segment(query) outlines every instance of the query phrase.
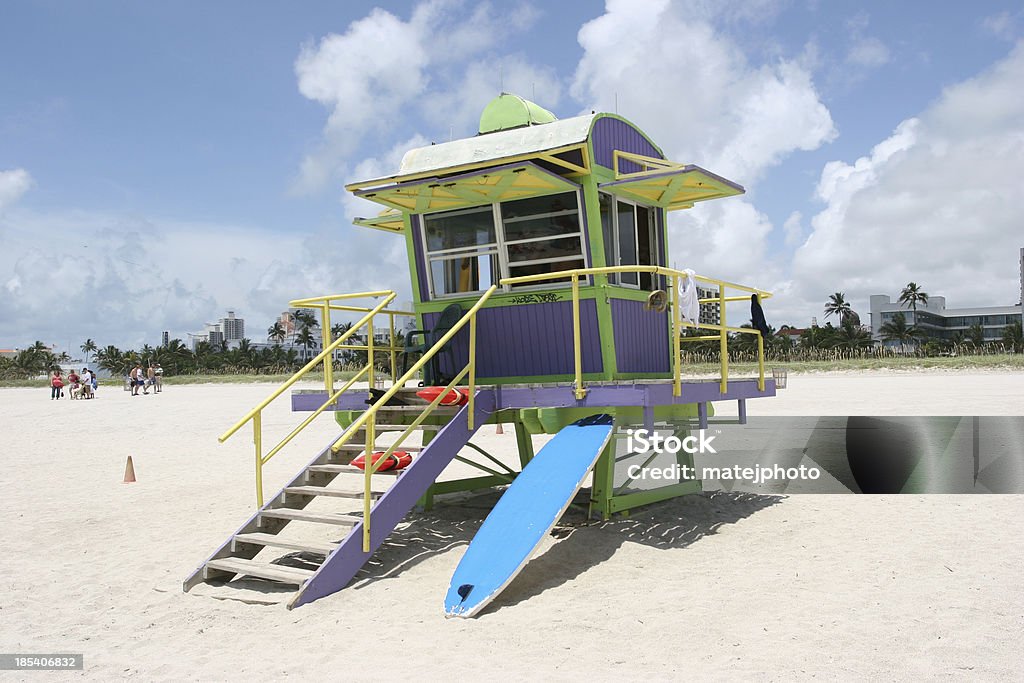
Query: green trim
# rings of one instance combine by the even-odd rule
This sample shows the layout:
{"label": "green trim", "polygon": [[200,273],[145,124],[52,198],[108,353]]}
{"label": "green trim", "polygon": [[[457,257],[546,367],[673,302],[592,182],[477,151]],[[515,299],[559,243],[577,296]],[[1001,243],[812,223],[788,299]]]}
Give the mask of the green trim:
{"label": "green trim", "polygon": [[452,493],[478,490],[498,486],[507,485],[510,479],[506,476],[497,476],[490,475],[464,479],[440,481],[431,485],[430,491],[431,498],[437,495],[442,495]]}
{"label": "green trim", "polygon": [[609,515],[619,512],[623,512],[638,507],[690,494],[702,492],[702,485],[700,481],[692,481],[673,484],[651,490],[614,496],[608,500],[607,510]]}
{"label": "green trim", "polygon": [[[559,287],[523,291],[521,290],[506,292],[496,291],[484,305],[483,309],[517,306],[533,305],[539,303],[547,303],[544,301],[518,302],[513,299],[534,296],[541,298],[550,298],[554,294],[557,298],[552,301],[571,301],[571,287]],[[417,313],[440,312],[453,303],[457,303],[468,308],[478,300],[483,292],[472,292],[467,296],[439,298],[418,303]],[[580,300],[594,299],[599,296],[598,288],[592,285],[580,286]]]}
{"label": "green trim", "polygon": [[[419,276],[415,254],[415,239],[413,233],[411,217],[410,213],[403,213],[404,234],[406,241],[406,246],[414,307],[414,311],[421,313],[416,307],[421,303],[421,299],[419,283]],[[421,316],[417,316],[417,325],[422,325],[422,321]]]}

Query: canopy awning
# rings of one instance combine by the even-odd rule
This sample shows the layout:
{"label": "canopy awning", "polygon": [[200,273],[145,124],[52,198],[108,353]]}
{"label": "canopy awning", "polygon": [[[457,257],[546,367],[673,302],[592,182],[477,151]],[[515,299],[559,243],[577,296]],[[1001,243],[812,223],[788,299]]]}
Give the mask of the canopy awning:
{"label": "canopy awning", "polygon": [[[652,205],[671,210],[691,208],[695,202],[743,194],[745,190],[742,186],[695,165],[684,165],[669,161],[615,151],[615,180],[598,185],[599,189],[648,205]],[[631,168],[639,168],[638,172],[623,172],[620,168],[620,162],[625,162]]]}
{"label": "canopy awning", "polygon": [[579,185],[528,161],[442,178],[432,178],[354,191],[355,195],[403,212],[414,213],[423,213],[457,209],[529,197],[545,195],[578,190]]}
{"label": "canopy awning", "polygon": [[394,233],[402,234],[404,231],[404,217],[401,212],[393,208],[389,208],[381,212],[377,216],[370,218],[356,218],[353,222],[356,226],[367,227]]}

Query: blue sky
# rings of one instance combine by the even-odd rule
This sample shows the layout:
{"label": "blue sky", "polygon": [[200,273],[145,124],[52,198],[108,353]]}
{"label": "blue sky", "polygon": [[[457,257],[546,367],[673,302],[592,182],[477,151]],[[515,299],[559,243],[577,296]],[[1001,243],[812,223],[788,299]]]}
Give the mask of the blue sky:
{"label": "blue sky", "polygon": [[249,336],[260,340],[272,317],[294,297],[383,286],[409,291],[399,240],[350,227],[351,217],[372,211],[344,195],[342,183],[392,171],[410,145],[474,134],[477,114],[502,84],[565,117],[595,108],[617,111],[647,130],[674,160],[701,164],[745,184],[748,195],[672,217],[673,262],[776,290],[772,323],[806,324],[831,291],[844,290],[863,314],[870,293],[892,293],[912,278],[953,306],[1017,303],[1017,247],[1024,245],[1019,206],[1024,115],[1017,78],[1024,73],[1023,14],[1017,3],[882,3],[828,3],[811,1],[542,3],[514,5],[435,0],[403,3],[311,2],[289,7],[276,3],[7,2],[0,13],[0,214],[0,347],[23,346],[37,339],[75,348],[86,337],[123,346],[157,343],[162,329],[182,337],[231,308],[247,319]]}

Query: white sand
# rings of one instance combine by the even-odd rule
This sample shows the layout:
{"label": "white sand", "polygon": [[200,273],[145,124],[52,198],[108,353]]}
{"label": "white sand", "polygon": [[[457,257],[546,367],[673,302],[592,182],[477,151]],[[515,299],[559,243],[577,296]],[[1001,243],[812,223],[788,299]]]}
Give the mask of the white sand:
{"label": "white sand", "polygon": [[[95,402],[49,401],[48,390],[0,389],[4,447],[0,494],[3,512],[0,576],[0,652],[82,652],[89,679],[137,676],[144,680],[312,677],[433,679],[474,676],[505,678],[731,678],[1021,678],[1024,635],[1024,496],[769,496],[705,494],[654,506],[625,519],[575,529],[565,539],[551,539],[488,613],[475,620],[444,620],[441,606],[449,578],[493,496],[415,516],[383,555],[387,565],[338,594],[290,612],[280,605],[258,606],[181,592],[181,580],[246,518],[254,502],[250,431],[218,446],[216,436],[270,390],[266,385],[171,386],[161,395],[135,398],[107,386]],[[750,414],[1018,414],[1024,404],[1024,374],[794,376],[779,398],[750,402]],[[268,492],[289,478],[336,431],[326,419],[267,467]],[[264,418],[267,429],[281,435],[297,422],[284,399]],[[516,440],[486,427],[486,445],[510,453]],[[126,456],[133,455],[138,483],[121,484]],[[0,679],[39,679],[7,672]]]}

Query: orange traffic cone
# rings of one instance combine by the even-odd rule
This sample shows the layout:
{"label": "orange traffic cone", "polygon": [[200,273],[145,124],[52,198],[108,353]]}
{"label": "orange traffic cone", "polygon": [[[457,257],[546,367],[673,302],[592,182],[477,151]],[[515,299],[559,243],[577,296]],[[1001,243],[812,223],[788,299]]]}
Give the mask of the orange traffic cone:
{"label": "orange traffic cone", "polygon": [[496,432],[494,432],[498,435],[500,435],[504,434],[503,425],[499,422],[496,427]]}
{"label": "orange traffic cone", "polygon": [[136,478],[133,463],[132,457],[128,455],[124,476],[123,483],[132,483],[136,482]]}

